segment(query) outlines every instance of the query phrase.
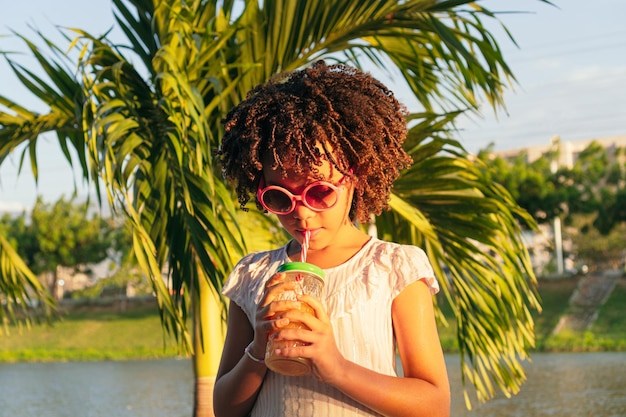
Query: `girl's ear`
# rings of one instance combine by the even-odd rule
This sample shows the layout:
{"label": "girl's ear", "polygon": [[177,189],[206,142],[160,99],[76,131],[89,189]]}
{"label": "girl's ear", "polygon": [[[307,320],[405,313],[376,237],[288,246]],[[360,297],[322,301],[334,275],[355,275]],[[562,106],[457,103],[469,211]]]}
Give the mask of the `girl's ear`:
{"label": "girl's ear", "polygon": [[352,178],[347,181],[346,188],[347,193],[350,200],[349,220],[353,223],[357,221],[356,217],[358,202],[358,195],[356,192],[356,185],[353,178]]}

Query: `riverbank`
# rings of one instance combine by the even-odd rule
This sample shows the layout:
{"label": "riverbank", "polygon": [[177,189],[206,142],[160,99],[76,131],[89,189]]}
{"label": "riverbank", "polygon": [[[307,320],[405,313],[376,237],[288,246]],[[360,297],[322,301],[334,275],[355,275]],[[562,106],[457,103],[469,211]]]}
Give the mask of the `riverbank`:
{"label": "riverbank", "polygon": [[[139,300],[142,302],[130,302],[122,300],[108,302],[76,304],[66,308],[62,319],[49,326],[45,324],[33,325],[31,329],[20,329],[9,325],[10,334],[0,336],[0,363],[25,362],[82,361],[173,358],[184,356],[177,350],[174,339],[163,334],[155,300]],[[555,337],[553,331],[563,316],[569,313],[569,300],[578,286],[578,277],[564,279],[540,281],[538,289],[542,300],[543,312],[535,315],[537,344],[535,350],[551,352],[626,351],[626,278],[620,279],[607,300],[598,312],[598,318],[589,330],[579,333],[562,333]],[[450,327],[440,329],[440,335],[445,351],[450,354],[457,351],[454,319],[450,314],[446,314]]]}

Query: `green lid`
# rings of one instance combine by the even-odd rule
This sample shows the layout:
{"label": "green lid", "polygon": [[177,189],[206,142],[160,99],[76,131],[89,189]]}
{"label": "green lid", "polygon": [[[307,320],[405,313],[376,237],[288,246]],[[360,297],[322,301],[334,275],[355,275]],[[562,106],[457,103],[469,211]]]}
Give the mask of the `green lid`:
{"label": "green lid", "polygon": [[306,272],[314,274],[318,276],[323,279],[325,275],[323,270],[315,265],[309,263],[303,262],[290,262],[280,265],[276,272],[286,272],[293,271]]}

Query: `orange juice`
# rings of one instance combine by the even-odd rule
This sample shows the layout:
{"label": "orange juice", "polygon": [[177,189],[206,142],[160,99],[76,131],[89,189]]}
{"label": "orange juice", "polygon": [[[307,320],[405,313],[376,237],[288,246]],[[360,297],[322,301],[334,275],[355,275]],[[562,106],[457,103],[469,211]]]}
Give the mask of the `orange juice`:
{"label": "orange juice", "polygon": [[[295,290],[282,293],[279,298],[285,300],[296,300],[296,295],[307,294],[320,298],[323,282],[324,273],[321,269],[314,265],[302,262],[291,262],[282,265],[278,268],[277,273],[286,273],[286,280],[291,280],[297,283]],[[291,376],[303,375],[309,373],[311,369],[310,361],[305,358],[286,358],[275,355],[275,350],[290,347],[304,346],[303,342],[291,340],[285,340],[275,341],[270,334],[266,350],[265,362],[268,368],[276,372]],[[301,302],[299,310],[314,315],[314,310],[307,304]],[[301,323],[297,322],[293,322],[288,324],[285,328],[308,328]]]}

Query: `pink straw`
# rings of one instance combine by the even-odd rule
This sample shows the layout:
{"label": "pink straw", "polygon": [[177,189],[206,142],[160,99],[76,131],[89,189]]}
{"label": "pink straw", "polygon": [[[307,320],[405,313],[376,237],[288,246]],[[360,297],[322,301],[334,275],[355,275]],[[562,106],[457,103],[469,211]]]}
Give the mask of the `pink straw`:
{"label": "pink straw", "polygon": [[311,230],[306,230],[304,234],[304,238],[302,243],[301,246],[301,262],[306,262],[308,247],[309,247],[310,231]]}

